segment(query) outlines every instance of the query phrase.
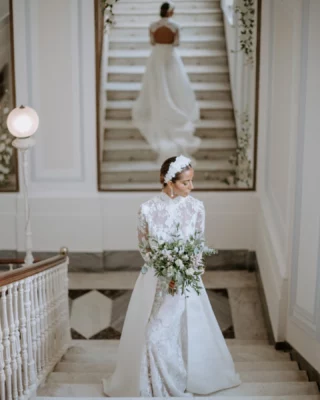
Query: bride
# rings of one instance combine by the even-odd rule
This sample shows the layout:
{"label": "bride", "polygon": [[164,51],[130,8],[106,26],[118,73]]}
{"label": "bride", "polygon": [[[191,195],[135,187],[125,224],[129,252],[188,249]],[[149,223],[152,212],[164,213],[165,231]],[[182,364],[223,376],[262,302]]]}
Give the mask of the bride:
{"label": "bride", "polygon": [[176,49],[179,44],[180,31],[177,23],[171,19],[174,12],[174,5],[170,2],[166,2],[161,5],[160,13],[161,19],[151,24],[149,29],[150,41],[153,47],[152,51],[147,63],[140,93],[132,109],[132,119],[134,124],[139,130],[154,151],[158,153],[158,159],[161,163],[173,153],[191,156],[198,148],[200,144],[200,138],[194,136],[195,128],[194,124],[199,118],[199,111],[193,91],[182,61]]}
{"label": "bride", "polygon": [[[183,397],[195,394],[204,395],[239,385],[241,380],[235,370],[233,361],[215,317],[203,285],[200,296],[193,291],[187,297],[179,292],[172,297],[165,291],[151,268],[146,272],[142,269],[134,288],[128,309],[119,346],[116,369],[112,376],[103,381],[104,393],[111,397]],[[141,205],[138,220],[138,235],[140,243],[148,243],[148,235],[167,239],[173,233],[179,222],[180,234],[186,238],[200,230],[204,235],[205,213],[203,203],[189,195],[193,187],[193,179],[194,171],[188,158],[181,156],[170,158],[163,163],[160,173],[160,179],[163,186],[162,192]]]}

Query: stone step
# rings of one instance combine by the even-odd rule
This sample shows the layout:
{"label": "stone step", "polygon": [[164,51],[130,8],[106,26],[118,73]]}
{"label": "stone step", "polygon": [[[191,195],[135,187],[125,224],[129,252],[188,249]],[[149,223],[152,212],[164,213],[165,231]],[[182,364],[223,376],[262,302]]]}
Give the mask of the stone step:
{"label": "stone step", "polygon": [[[107,140],[131,140],[129,139],[139,140],[143,139],[143,137],[137,128],[114,128],[106,127],[104,130],[104,139]],[[234,128],[229,128],[219,127],[218,125],[214,126],[209,129],[205,128],[196,128],[196,136],[197,136],[203,139],[223,138],[236,138],[236,132]]]}
{"label": "stone step", "polygon": [[[199,82],[206,83],[218,83],[222,82],[229,83],[229,74],[227,65],[215,65],[211,66],[207,65],[186,65],[186,70],[188,74],[190,81],[195,83]],[[141,65],[118,65],[114,66],[109,66],[107,71],[106,82],[139,82],[141,83],[143,75],[145,71],[145,66]]]}
{"label": "stone step", "polygon": [[[234,112],[232,108],[232,103],[227,101],[215,101],[211,102],[212,106],[211,108],[207,107],[202,107],[202,104],[207,102],[199,102],[200,116],[201,120],[234,120]],[[130,101],[107,101],[105,112],[105,120],[130,120],[132,117],[132,107],[135,102],[128,100]],[[231,107],[228,105],[231,104]]]}
{"label": "stone step", "polygon": [[[201,120],[197,122],[196,121],[195,127],[201,129],[216,129],[214,128],[221,129],[232,129],[236,126],[235,125],[234,121],[224,120]],[[134,128],[133,121],[131,120],[107,120],[109,121],[104,121],[103,126],[106,129],[130,129]]]}
{"label": "stone step", "polygon": [[[104,141],[103,150],[103,161],[107,162],[112,161],[124,162],[131,161],[156,161],[158,155],[151,148],[149,144],[144,140],[134,140],[108,140]],[[217,139],[206,139],[202,140],[200,147],[193,155],[196,160],[225,160],[232,156],[235,152],[237,144],[235,138]]]}
{"label": "stone step", "polygon": [[[200,110],[221,110],[219,111],[229,110],[229,111],[233,109],[232,102],[230,101],[199,101],[198,104]],[[108,101],[105,107],[109,110],[131,110],[133,105],[133,101]]]}
{"label": "stone step", "polygon": [[[118,348],[120,341],[119,339],[97,339],[93,340],[79,339],[74,339],[71,341],[71,345],[67,352],[82,353],[87,351],[91,351],[97,349],[105,348],[106,344],[110,348]],[[267,339],[229,339],[225,339],[228,347],[236,345],[237,346],[264,346],[273,347],[269,343]],[[219,275],[212,271],[208,272],[204,276],[204,278],[210,274],[212,279],[213,275],[216,281]],[[228,279],[229,275],[224,274],[226,279]],[[254,285],[250,287],[255,287]],[[248,284],[248,281],[245,282]],[[251,281],[254,282],[254,280]]]}
{"label": "stone step", "polygon": [[[103,150],[109,151],[132,150],[136,150],[140,151],[147,150],[151,150],[150,145],[146,141],[138,140],[110,140],[104,142]],[[208,148],[217,150],[230,149],[235,149],[237,144],[235,139],[231,138],[227,139],[207,139],[202,141],[200,145],[200,149],[208,149]]]}
{"label": "stone step", "polygon": [[[198,101],[202,100],[211,101],[231,101],[231,97],[230,84],[226,82],[210,83],[201,82],[191,83],[191,85]],[[141,87],[141,83],[137,82],[107,82],[104,86],[106,93],[107,101],[116,100],[136,100],[140,91]]]}
{"label": "stone step", "polygon": [[[120,162],[111,161],[113,162],[102,162],[101,167],[101,183],[106,184],[116,184],[137,183],[135,184],[154,183],[159,182],[159,165],[154,162],[150,161]],[[197,178],[197,182],[213,181],[224,181],[229,177],[233,170],[233,166],[226,160],[199,160],[196,165],[197,170],[196,174]]]}
{"label": "stone step", "polygon": [[[134,183],[130,182],[118,183],[107,183],[101,182],[99,187],[103,190],[108,191],[151,191],[160,191],[161,187],[160,183],[148,182],[142,182]],[[230,185],[224,182],[218,181],[204,181],[202,182],[197,179],[197,182],[195,186],[195,191],[199,190],[203,191],[204,190],[224,189],[227,190],[231,188],[235,188],[235,185]]]}
{"label": "stone step", "polygon": [[[179,49],[195,49],[226,50],[226,45],[224,36],[220,35],[200,35],[196,36],[183,36],[181,39]],[[124,36],[114,37],[111,35],[108,45],[109,50],[149,50],[150,52],[151,46],[148,37],[143,36],[127,37]]]}
{"label": "stone step", "polygon": [[[190,36],[195,35],[211,35],[216,34],[223,35],[224,31],[224,26],[222,21],[205,21],[201,22],[183,22],[179,24],[181,29],[181,36],[188,35]],[[111,38],[121,36],[132,37],[139,36],[143,36],[148,37],[149,22],[143,22],[129,23],[117,23],[112,29],[111,34]]]}
{"label": "stone step", "polygon": [[[179,54],[180,54],[185,65],[222,65],[227,66],[227,54],[225,50],[196,49],[178,49]],[[125,65],[145,66],[148,58],[150,54],[151,50],[110,50],[108,54],[108,65],[113,66],[127,66]]]}
{"label": "stone step", "polygon": [[[235,365],[236,370],[240,373],[245,372],[259,371],[263,372],[278,371],[299,371],[299,368],[297,362],[291,361],[247,361],[237,362],[236,360]],[[104,362],[97,362],[93,363],[87,362],[82,364],[78,362],[67,362],[65,361],[58,363],[54,370],[57,372],[100,372],[109,373],[113,371],[115,367],[115,358],[107,363],[105,359]]]}
{"label": "stone step", "polygon": [[[318,395],[319,397],[317,386],[315,382],[279,382],[275,383],[243,383],[238,387],[219,392],[215,394],[211,394],[210,397],[219,398],[229,397],[248,396],[286,396],[291,395],[295,396],[310,395]],[[49,383],[38,390],[38,396],[74,397],[103,397],[102,384],[86,384],[54,383]]]}
{"label": "stone step", "polygon": [[[290,355],[287,353],[277,351],[271,346],[241,346],[233,345],[229,349],[234,361],[283,361],[290,360]],[[107,343],[105,345],[95,349],[91,349],[90,351],[78,354],[71,352],[67,352],[61,360],[71,362],[89,363],[96,362],[102,362],[106,360],[116,359],[117,347],[109,347]],[[123,167],[120,163],[119,168]]]}
{"label": "stone step", "polygon": [[[304,382],[309,380],[305,371],[245,371],[240,373],[240,377],[242,382]],[[106,378],[106,372],[54,372],[50,374],[47,382],[50,383],[58,382],[61,383],[100,383],[103,378]]]}
{"label": "stone step", "polygon": [[[263,400],[320,400],[320,395],[299,395],[297,396],[293,395],[290,395],[286,396],[237,396],[236,399],[239,400],[256,400],[254,399]],[[55,399],[64,400],[68,400],[71,398],[69,397],[62,397],[64,396],[56,397],[51,397],[37,396],[36,399],[41,400],[51,400]],[[226,398],[219,395],[215,395],[215,400],[222,400]],[[193,397],[193,399],[198,400],[203,400],[203,397]],[[101,400],[105,400],[105,397],[97,397],[94,399]],[[84,397],[81,399],[86,400],[92,400],[91,396],[86,398]]]}
{"label": "stone step", "polygon": [[[221,10],[215,9],[198,9],[194,10],[188,9],[184,9],[180,8],[175,14],[174,19],[177,23],[181,24],[189,22],[210,22],[214,21],[221,22],[223,17]],[[115,12],[115,19],[117,23],[138,23],[142,21],[150,24],[159,18],[157,10],[145,10],[137,11],[129,10],[131,11],[126,11],[122,9],[116,9]]]}

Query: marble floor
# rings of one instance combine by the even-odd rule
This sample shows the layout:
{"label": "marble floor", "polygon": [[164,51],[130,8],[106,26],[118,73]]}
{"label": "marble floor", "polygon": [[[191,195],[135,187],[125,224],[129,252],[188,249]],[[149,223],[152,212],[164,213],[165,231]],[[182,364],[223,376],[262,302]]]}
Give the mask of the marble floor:
{"label": "marble floor", "polygon": [[[69,273],[69,295],[71,334],[73,339],[86,339],[90,340],[107,339],[120,339],[125,316],[138,271],[121,271],[119,272],[93,273]],[[261,304],[258,291],[256,277],[254,272],[240,271],[207,271],[203,277],[204,282],[209,299],[217,320],[225,338],[248,339],[267,339],[266,326],[263,317]]]}

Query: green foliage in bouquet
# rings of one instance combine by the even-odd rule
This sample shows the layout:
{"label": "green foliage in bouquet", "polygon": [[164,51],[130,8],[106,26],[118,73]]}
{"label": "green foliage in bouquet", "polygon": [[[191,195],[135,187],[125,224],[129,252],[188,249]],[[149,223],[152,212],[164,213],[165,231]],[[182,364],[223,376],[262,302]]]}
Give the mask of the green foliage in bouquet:
{"label": "green foliage in bouquet", "polygon": [[177,225],[176,230],[171,236],[170,240],[164,240],[150,235],[140,246],[140,250],[146,262],[142,269],[142,273],[146,273],[149,268],[154,268],[156,276],[160,279],[164,289],[167,289],[170,294],[174,295],[180,287],[182,295],[193,289],[199,296],[201,289],[201,284],[200,277],[204,272],[205,267],[204,262],[204,257],[210,255],[217,254],[216,250],[206,246],[204,240],[202,233],[197,231],[187,239],[182,239],[179,225]]}

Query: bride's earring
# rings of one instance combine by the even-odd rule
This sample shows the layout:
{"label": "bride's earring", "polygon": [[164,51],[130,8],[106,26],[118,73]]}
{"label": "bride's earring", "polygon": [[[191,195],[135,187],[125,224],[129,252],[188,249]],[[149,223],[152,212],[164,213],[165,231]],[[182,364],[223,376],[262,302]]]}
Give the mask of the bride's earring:
{"label": "bride's earring", "polygon": [[171,198],[173,198],[174,197],[173,188],[171,186]]}

